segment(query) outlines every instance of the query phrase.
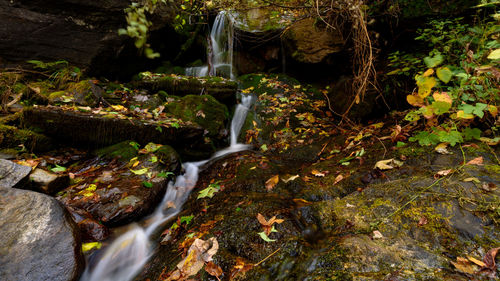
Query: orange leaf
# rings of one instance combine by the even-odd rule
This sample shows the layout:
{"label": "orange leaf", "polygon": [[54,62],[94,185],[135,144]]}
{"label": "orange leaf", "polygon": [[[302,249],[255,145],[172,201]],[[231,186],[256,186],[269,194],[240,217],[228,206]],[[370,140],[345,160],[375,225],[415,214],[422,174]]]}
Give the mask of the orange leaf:
{"label": "orange leaf", "polygon": [[272,177],[266,181],[266,189],[269,191],[273,189],[279,181],[279,175],[276,175]]}
{"label": "orange leaf", "polygon": [[222,275],[223,271],[222,270],[219,266],[212,262],[208,262],[205,267],[205,271],[209,274],[218,278],[218,277]]}
{"label": "orange leaf", "polygon": [[334,185],[343,180],[344,178],[342,174],[339,174],[335,179],[334,183],[333,183]]}
{"label": "orange leaf", "polygon": [[467,162],[466,165],[483,165],[483,157],[479,157],[475,158]]}

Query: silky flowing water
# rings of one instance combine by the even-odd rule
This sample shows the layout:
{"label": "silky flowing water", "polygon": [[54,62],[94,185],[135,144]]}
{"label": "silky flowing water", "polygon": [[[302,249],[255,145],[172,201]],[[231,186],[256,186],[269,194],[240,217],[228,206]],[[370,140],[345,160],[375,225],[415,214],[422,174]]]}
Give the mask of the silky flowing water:
{"label": "silky flowing water", "polygon": [[[254,98],[250,95],[241,95],[241,103],[237,105],[230,127],[230,146],[214,154],[210,159],[197,162],[183,163],[184,174],[178,176],[174,182],[169,182],[167,189],[161,203],[150,217],[146,219],[146,226],[140,226],[134,223],[129,230],[117,238],[99,255],[100,259],[92,266],[88,265],[80,281],[125,281],[133,279],[142,269],[152,255],[155,249],[156,231],[179,213],[184,203],[197,182],[200,167],[211,160],[225,155],[248,149],[247,145],[238,143],[238,137]],[[213,49],[212,58],[214,65],[213,74],[202,68],[191,69],[193,76],[204,76],[208,74],[215,75],[219,68],[226,67],[229,71],[225,73],[233,78],[232,61],[232,39],[233,33],[232,28],[227,28],[228,19],[225,12],[220,12],[215,21],[211,33],[211,44]]]}

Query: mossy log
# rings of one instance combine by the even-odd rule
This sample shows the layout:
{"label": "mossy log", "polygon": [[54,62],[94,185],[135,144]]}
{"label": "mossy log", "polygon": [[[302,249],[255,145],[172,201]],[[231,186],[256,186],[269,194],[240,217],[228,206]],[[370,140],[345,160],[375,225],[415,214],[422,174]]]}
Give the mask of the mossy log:
{"label": "mossy log", "polygon": [[212,96],[220,102],[226,104],[234,104],[235,100],[235,96],[238,86],[236,82],[218,77],[210,77],[202,78],[182,76],[163,76],[165,77],[151,78],[143,79],[143,80],[135,82],[135,87],[142,88],[155,92],[164,91],[169,95],[174,95],[178,96],[208,94]]}
{"label": "mossy log", "polygon": [[51,140],[47,137],[43,135],[33,132],[29,130],[20,129],[14,126],[2,125],[0,123],[0,148],[17,148],[21,145],[25,145],[23,146],[30,151],[44,151],[48,150],[52,148],[52,144]]}
{"label": "mossy log", "polygon": [[118,143],[122,141],[131,139],[143,144],[150,142],[167,144],[177,147],[186,147],[195,146],[204,140],[204,129],[196,124],[180,124],[172,126],[151,120],[137,118],[125,119],[116,118],[85,112],[74,111],[55,107],[34,107],[29,109],[25,110],[24,117],[26,124],[42,131],[46,134],[55,138],[60,142],[64,142],[89,148],[96,148]]}

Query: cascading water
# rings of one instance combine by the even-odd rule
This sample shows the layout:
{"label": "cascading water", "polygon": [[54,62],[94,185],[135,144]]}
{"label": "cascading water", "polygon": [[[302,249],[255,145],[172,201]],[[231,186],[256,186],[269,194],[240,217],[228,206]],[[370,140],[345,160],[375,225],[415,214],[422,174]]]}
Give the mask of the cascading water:
{"label": "cascading water", "polygon": [[214,22],[208,41],[209,48],[208,48],[208,65],[205,66],[185,68],[186,75],[198,77],[211,76],[225,76],[234,79],[233,64],[233,50],[234,36],[233,21],[231,15],[225,11],[220,11]]}
{"label": "cascading water", "polygon": [[[247,113],[253,101],[252,95],[242,95],[241,102],[236,109],[231,124],[230,146],[216,153],[209,159],[204,161],[183,163],[183,167],[185,171],[184,174],[178,176],[174,182],[170,182],[161,203],[153,214],[147,220],[148,224],[145,228],[135,224],[126,232],[111,243],[104,251],[100,257],[99,261],[92,268],[88,265],[80,281],[126,281],[131,280],[138,274],[149,259],[154,251],[153,240],[153,234],[163,225],[178,214],[198,180],[199,168],[212,159],[225,155],[247,149],[248,146],[237,142],[238,136],[246,118]],[[220,38],[212,35],[221,33],[225,25],[221,22],[214,24],[211,37]],[[229,52],[232,58],[232,43],[224,52]],[[224,48],[214,44],[214,50],[224,50]],[[220,62],[222,55],[214,57]],[[218,17],[225,17],[225,13],[221,12]],[[232,38],[232,31],[230,31],[228,37]],[[232,77],[232,64],[229,68]],[[228,63],[232,63],[232,59]]]}

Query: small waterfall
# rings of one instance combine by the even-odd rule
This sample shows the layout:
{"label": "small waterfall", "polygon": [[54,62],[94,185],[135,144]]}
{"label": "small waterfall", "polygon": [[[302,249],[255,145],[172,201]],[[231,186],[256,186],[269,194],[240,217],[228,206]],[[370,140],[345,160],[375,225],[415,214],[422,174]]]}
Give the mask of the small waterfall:
{"label": "small waterfall", "polygon": [[207,49],[208,65],[204,66],[186,68],[185,73],[190,76],[200,77],[207,76],[222,76],[234,79],[235,77],[233,69],[233,49],[234,39],[233,18],[225,11],[220,11],[215,20],[209,37],[207,41],[209,47]]}

